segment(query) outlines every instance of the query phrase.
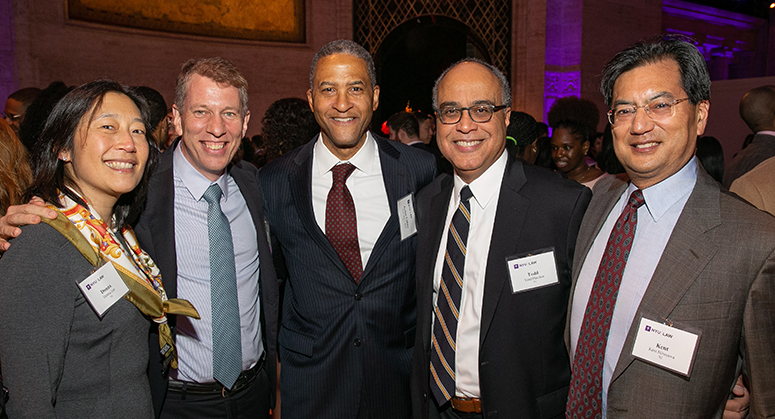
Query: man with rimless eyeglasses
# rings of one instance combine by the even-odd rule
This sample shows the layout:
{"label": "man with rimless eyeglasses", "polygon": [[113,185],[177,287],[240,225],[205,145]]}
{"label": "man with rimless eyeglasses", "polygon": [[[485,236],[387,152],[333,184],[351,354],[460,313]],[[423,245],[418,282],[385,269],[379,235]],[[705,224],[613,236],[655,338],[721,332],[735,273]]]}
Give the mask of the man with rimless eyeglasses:
{"label": "man with rimless eyeglasses", "polygon": [[775,219],[726,194],[694,158],[697,137],[703,133],[709,116],[710,79],[703,55],[684,38],[667,37],[635,45],[617,54],[604,69],[600,88],[608,105],[616,154],[632,181],[628,185],[612,177],[598,183],[579,232],[573,264],[573,284],[566,341],[571,358],[572,375],[566,413],[567,418],[719,418],[740,371],[750,391],[750,417],[772,417],[775,413],[775,244]]}

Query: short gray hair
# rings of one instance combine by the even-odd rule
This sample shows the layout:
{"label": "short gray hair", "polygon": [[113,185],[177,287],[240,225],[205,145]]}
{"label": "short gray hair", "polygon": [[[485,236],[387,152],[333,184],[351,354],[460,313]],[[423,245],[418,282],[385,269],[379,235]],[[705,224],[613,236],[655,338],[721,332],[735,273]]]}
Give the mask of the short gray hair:
{"label": "short gray hair", "polygon": [[503,73],[496,67],[477,58],[465,58],[456,62],[446,69],[442,73],[436,81],[434,85],[432,93],[433,107],[436,111],[438,108],[438,88],[441,81],[447,74],[451,70],[460,64],[468,62],[479,64],[487,68],[498,80],[500,84],[502,97],[502,101],[501,105],[511,107],[511,93],[508,81]]}
{"label": "short gray hair", "polygon": [[322,58],[335,54],[347,54],[363,60],[366,65],[372,89],[377,86],[375,65],[369,52],[360,45],[351,40],[342,39],[331,42],[322,47],[315,55],[312,62],[309,77],[310,89],[313,89],[313,84],[318,62]]}

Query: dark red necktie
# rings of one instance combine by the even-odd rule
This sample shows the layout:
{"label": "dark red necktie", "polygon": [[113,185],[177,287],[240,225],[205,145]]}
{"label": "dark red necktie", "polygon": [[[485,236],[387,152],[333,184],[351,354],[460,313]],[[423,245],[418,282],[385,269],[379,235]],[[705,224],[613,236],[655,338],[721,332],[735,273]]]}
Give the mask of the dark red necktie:
{"label": "dark red necktie", "polygon": [[618,219],[610,235],[596,275],[581,326],[572,368],[572,374],[568,402],[566,408],[566,418],[602,418],[602,405],[603,371],[604,361],[611,321],[623,273],[631,248],[637,222],[637,209],[646,202],[640,189],[632,192],[626,207]]}
{"label": "dark red necktie", "polygon": [[363,271],[360,249],[357,232],[357,223],[354,202],[345,182],[355,169],[353,165],[349,163],[335,165],[331,170],[333,175],[333,183],[327,197],[326,208],[326,236],[357,283],[360,281]]}

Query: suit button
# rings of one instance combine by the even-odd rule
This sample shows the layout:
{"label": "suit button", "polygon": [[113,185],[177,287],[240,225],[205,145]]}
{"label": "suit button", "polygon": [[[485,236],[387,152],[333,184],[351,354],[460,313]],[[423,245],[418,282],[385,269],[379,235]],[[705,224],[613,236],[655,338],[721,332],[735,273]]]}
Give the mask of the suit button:
{"label": "suit button", "polygon": [[354,346],[359,347],[361,346],[361,340],[356,338],[354,341]]}
{"label": "suit button", "polygon": [[356,293],[355,296],[356,301],[360,301],[362,298],[362,294],[358,293]]}

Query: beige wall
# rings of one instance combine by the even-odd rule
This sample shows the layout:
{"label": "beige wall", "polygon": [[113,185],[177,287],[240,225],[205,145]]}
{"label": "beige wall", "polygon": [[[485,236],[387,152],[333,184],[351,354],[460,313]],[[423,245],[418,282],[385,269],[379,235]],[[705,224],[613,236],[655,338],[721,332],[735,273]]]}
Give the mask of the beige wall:
{"label": "beige wall", "polygon": [[174,98],[175,78],[182,62],[191,58],[221,56],[232,60],[241,70],[249,82],[250,109],[253,116],[247,134],[252,135],[260,132],[260,120],[267,107],[275,100],[290,96],[307,97],[309,66],[315,52],[326,43],[337,38],[352,38],[352,2],[348,0],[307,0],[307,44],[297,44],[247,41],[229,41],[213,38],[169,34],[151,31],[128,29],[66,20],[65,0],[17,0],[13,2],[15,36],[16,76],[19,87],[36,86],[42,88],[59,79],[69,85],[77,85],[99,78],[113,78],[130,85],[147,85],[160,91],[170,107]]}

